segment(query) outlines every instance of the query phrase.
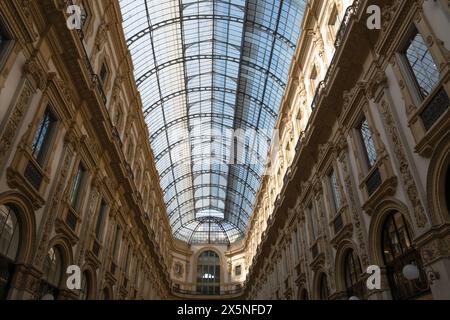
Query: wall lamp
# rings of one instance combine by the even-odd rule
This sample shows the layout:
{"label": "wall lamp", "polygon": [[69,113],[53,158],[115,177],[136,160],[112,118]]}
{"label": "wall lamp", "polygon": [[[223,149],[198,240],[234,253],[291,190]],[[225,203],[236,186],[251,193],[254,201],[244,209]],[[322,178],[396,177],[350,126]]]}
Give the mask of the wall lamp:
{"label": "wall lamp", "polygon": [[[415,264],[408,264],[403,268],[402,272],[406,279],[411,280],[418,280],[420,276],[420,272],[418,268]],[[429,268],[424,270],[427,276],[428,281],[431,286],[435,281],[440,279],[440,273],[435,271],[431,268]]]}

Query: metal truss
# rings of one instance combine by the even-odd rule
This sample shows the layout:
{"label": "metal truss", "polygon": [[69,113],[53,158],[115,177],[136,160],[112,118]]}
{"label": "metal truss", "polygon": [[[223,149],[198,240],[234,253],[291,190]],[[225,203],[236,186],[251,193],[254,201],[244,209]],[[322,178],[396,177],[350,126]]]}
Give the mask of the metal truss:
{"label": "metal truss", "polygon": [[[174,186],[179,182],[189,177],[194,174],[213,174],[222,175],[226,174],[222,171],[214,170],[200,170],[193,173],[191,173],[185,174],[172,181],[169,185],[164,188],[163,193],[166,193],[170,188]],[[256,194],[257,190],[255,190],[252,186],[248,184],[247,180],[241,178],[241,177],[237,176],[234,174],[228,174],[232,176],[237,180],[235,181],[237,181],[247,186],[251,192]]]}
{"label": "metal truss", "polygon": [[287,38],[281,34],[277,33],[261,24],[238,18],[228,16],[218,15],[190,15],[188,16],[172,18],[153,25],[149,28],[140,31],[128,39],[127,40],[127,45],[131,46],[142,38],[148,35],[148,34],[166,26],[173,24],[177,24],[188,21],[207,20],[223,20],[244,23],[244,22],[250,26],[260,30],[268,33],[285,43],[294,50],[296,45]]}
{"label": "metal truss", "polygon": [[266,75],[268,75],[277,83],[284,88],[285,83],[275,74],[268,69],[262,67],[255,63],[250,62],[245,60],[241,60],[237,58],[229,56],[216,54],[218,55],[202,54],[204,55],[195,55],[184,57],[182,57],[168,61],[160,65],[155,68],[150,70],[136,80],[136,84],[139,86],[145,82],[149,78],[156,73],[162,70],[162,69],[170,67],[177,64],[183,64],[187,62],[199,60],[222,60],[232,62],[252,68]]}
{"label": "metal truss", "polygon": [[[239,197],[244,197],[244,199],[250,207],[254,205],[253,204],[251,200],[250,200],[244,195],[235,190],[227,188],[226,186],[218,184],[201,184],[197,185],[194,185],[184,189],[183,190],[166,201],[166,207],[170,207],[171,203],[175,201],[177,197],[178,197],[186,193],[191,192],[195,193],[195,191],[206,187],[207,188],[216,188],[222,190],[226,192],[230,192]],[[199,200],[203,198],[201,197],[196,197],[195,200]],[[257,195],[251,191],[250,192],[255,196]],[[169,218],[172,214],[168,214]]]}

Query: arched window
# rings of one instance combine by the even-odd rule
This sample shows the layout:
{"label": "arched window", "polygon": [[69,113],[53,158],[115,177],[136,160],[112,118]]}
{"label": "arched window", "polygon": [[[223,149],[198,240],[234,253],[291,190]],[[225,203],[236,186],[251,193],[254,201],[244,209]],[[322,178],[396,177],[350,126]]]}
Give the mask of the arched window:
{"label": "arched window", "polygon": [[59,292],[59,287],[61,283],[62,276],[63,266],[62,258],[60,252],[57,248],[50,248],[45,259],[43,271],[43,277],[41,282],[41,286],[39,292],[39,299],[50,295],[55,299],[57,299]]}
{"label": "arched window", "polygon": [[81,287],[79,295],[79,300],[88,300],[89,296],[89,292],[90,288],[89,283],[89,277],[86,271],[84,271],[82,276]]}
{"label": "arched window", "polygon": [[197,261],[197,292],[204,295],[220,295],[220,259],[217,253],[213,251],[206,251],[201,253]]}
{"label": "arched window", "polygon": [[319,286],[320,294],[320,300],[329,300],[329,290],[328,286],[327,277],[325,273],[323,273],[320,278],[320,284],[319,282],[320,288]]}
{"label": "arched window", "polygon": [[[422,268],[422,262],[419,254],[412,245],[410,234],[410,230],[404,216],[398,212],[392,212],[387,218],[384,225],[382,235],[382,248],[383,258],[386,265],[387,273],[393,299],[412,299],[429,292],[428,282]],[[403,274],[403,268],[409,264],[413,264],[417,266],[420,271],[420,278],[416,280],[407,280]]]}
{"label": "arched window", "polygon": [[345,284],[348,297],[356,296],[359,298],[363,298],[365,295],[364,286],[365,284],[362,278],[362,269],[359,258],[356,254],[352,248],[347,253],[345,257],[344,264],[344,270]]}
{"label": "arched window", "polygon": [[7,205],[0,205],[0,299],[6,299],[9,291],[10,284],[14,270],[14,264],[18,254],[20,238],[20,230],[16,212],[13,208]]}

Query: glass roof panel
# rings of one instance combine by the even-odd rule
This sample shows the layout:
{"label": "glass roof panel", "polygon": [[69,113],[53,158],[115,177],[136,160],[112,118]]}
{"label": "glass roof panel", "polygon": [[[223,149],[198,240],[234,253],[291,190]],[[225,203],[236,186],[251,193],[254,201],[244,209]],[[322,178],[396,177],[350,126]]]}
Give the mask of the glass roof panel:
{"label": "glass roof panel", "polygon": [[190,243],[231,243],[243,237],[254,204],[278,111],[285,88],[290,65],[295,49],[307,0],[120,0],[125,34],[132,57],[136,82],[141,94],[147,124],[169,218],[174,236]]}

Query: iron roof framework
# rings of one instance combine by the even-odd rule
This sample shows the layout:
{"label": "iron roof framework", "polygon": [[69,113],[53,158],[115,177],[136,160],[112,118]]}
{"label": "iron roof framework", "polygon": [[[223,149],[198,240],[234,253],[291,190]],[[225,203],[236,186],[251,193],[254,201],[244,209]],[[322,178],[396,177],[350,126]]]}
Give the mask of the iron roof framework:
{"label": "iron roof framework", "polygon": [[[258,189],[279,107],[285,88],[290,65],[295,49],[307,0],[120,0],[124,30],[133,60],[136,81],[142,98],[144,115],[150,131],[150,140],[155,156],[168,214],[174,236],[189,243],[231,243],[244,236]],[[242,141],[244,152],[236,152],[232,129],[257,133]]]}

